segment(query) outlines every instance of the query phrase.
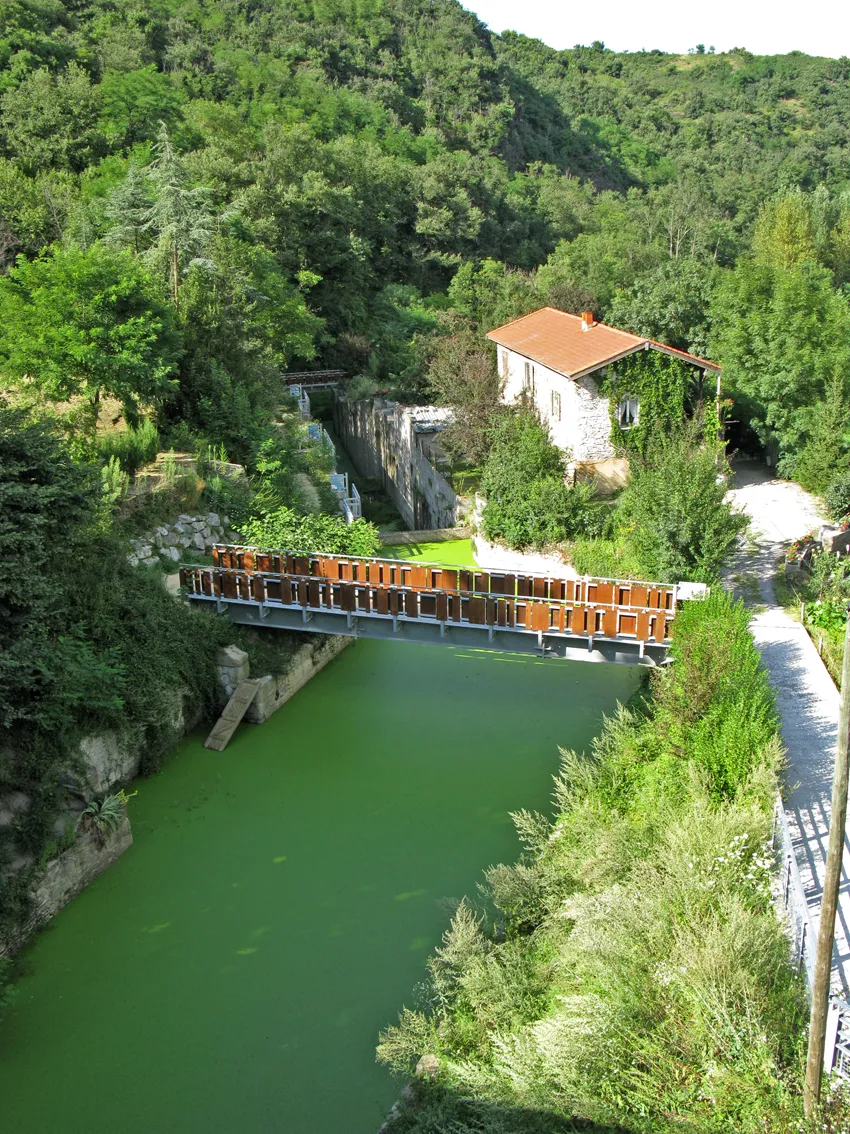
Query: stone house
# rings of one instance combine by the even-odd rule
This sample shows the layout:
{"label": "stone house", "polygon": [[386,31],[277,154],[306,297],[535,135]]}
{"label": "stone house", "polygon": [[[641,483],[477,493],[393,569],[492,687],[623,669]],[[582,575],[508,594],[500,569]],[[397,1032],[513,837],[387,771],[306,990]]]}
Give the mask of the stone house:
{"label": "stone house", "polygon": [[[487,338],[496,343],[503,402],[512,403],[524,396],[531,399],[549,430],[554,443],[570,453],[572,473],[596,476],[602,489],[612,489],[623,483],[628,471],[628,460],[616,442],[616,428],[626,431],[639,423],[640,401],[630,390],[616,384],[617,362],[641,350],[655,350],[693,365],[707,377],[710,372],[716,376],[718,397],[720,392],[720,366],[709,361],[643,337],[597,322],[591,312],[583,312],[580,317],[547,306],[489,332]],[[614,378],[616,407],[602,391],[604,379]]]}

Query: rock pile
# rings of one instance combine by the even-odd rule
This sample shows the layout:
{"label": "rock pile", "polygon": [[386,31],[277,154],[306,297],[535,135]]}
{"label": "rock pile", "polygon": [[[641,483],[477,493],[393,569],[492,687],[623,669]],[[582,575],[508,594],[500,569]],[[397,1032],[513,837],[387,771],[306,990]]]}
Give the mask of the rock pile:
{"label": "rock pile", "polygon": [[216,543],[224,542],[230,519],[226,516],[211,512],[207,514],[194,516],[181,514],[173,524],[159,526],[146,535],[131,541],[132,551],[128,558],[131,565],[154,565],[160,562],[179,564],[185,553],[194,554],[205,554]]}

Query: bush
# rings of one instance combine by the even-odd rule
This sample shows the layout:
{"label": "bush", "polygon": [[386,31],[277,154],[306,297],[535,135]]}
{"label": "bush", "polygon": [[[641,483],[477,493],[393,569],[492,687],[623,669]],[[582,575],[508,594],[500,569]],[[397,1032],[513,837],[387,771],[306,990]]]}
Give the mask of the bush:
{"label": "bush", "polygon": [[110,432],[98,435],[96,447],[98,460],[106,465],[117,459],[122,470],[131,476],[146,464],[154,460],[159,450],[160,439],[158,431],[150,420],[144,419],[137,428],[130,428],[121,432]]}
{"label": "bush", "polygon": [[348,525],[342,516],[332,516],[325,513],[302,515],[285,506],[246,523],[241,528],[242,537],[253,546],[299,552],[319,552],[370,557],[377,554],[382,545],[376,527],[365,519],[359,519]]}
{"label": "bush", "polygon": [[595,486],[593,482],[583,481],[570,488],[567,482],[567,456],[551,442],[547,431],[534,411],[527,407],[504,411],[493,431],[491,447],[482,474],[481,489],[486,499],[482,517],[484,533],[488,539],[502,539],[514,548],[541,547],[559,542],[574,535],[598,532],[603,522],[600,517],[605,506],[594,500]]}
{"label": "bush", "polygon": [[798,1079],[807,1012],[802,983],[789,962],[788,943],[772,905],[772,821],[780,754],[772,696],[748,629],[748,613],[721,590],[705,601],[688,603],[674,623],[674,664],[654,673],[650,693],[608,719],[589,756],[563,751],[553,821],[523,811],[512,816],[526,852],[517,865],[490,868],[484,889],[494,920],[462,901],[440,946],[428,963],[429,977],[416,1010],[407,1009],[382,1036],[377,1057],[407,1076],[424,1054],[437,1058],[438,1081],[413,1085],[417,1114],[402,1106],[396,1130],[467,1129],[463,1121],[492,1107],[507,1129],[536,1130],[534,1116],[545,1112],[554,1130],[567,1120],[635,1134],[692,1130],[710,1134],[761,1134],[796,1129],[802,1112]]}
{"label": "bush", "polygon": [[850,472],[844,472],[830,483],[825,493],[825,500],[830,517],[837,522],[843,520],[850,512]]}
{"label": "bush", "polygon": [[680,433],[658,439],[646,457],[633,457],[631,479],[619,500],[618,523],[621,539],[631,547],[646,577],[673,582],[684,580],[710,581],[718,577],[748,521],[727,503],[726,467],[721,465],[714,450],[703,442],[696,427],[689,427]]}
{"label": "bush", "polygon": [[[0,408],[0,662],[0,781],[30,796],[30,807],[16,820],[15,841],[39,862],[52,846],[62,776],[75,766],[80,736],[104,726],[121,730],[145,751],[148,771],[173,739],[174,691],[184,692],[195,705],[212,708],[217,686],[214,651],[232,637],[230,624],[176,602],[164,591],[159,575],[130,567],[125,542],[102,511],[98,469],[74,464],[54,422],[29,419],[22,411]],[[25,916],[30,878],[27,872],[0,878],[0,919],[15,922]]]}

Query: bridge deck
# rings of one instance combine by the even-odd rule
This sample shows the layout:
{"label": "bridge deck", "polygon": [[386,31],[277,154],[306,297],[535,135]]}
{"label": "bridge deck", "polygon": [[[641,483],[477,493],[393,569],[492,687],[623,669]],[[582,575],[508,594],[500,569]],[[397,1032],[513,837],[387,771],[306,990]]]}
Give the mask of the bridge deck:
{"label": "bridge deck", "polygon": [[665,660],[677,605],[677,587],[636,581],[587,578],[569,579],[460,568],[437,564],[329,555],[305,555],[234,546],[216,546],[213,550],[214,566],[181,568],[181,582],[193,601],[214,603],[237,622],[307,631],[493,648],[552,656],[653,665]]}

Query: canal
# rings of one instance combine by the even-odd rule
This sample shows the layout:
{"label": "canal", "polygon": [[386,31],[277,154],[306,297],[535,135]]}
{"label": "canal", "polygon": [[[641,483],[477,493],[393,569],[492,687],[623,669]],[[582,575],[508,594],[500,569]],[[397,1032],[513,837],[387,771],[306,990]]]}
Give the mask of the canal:
{"label": "canal", "polygon": [[[137,782],[129,808],[136,844],[60,914],[27,952],[17,997],[0,1026],[0,1126],[4,1134],[128,1134],[255,1132],[283,1134],[375,1134],[399,1088],[373,1058],[378,1033],[413,997],[428,955],[448,923],[446,900],[472,894],[487,865],[515,859],[520,849],[507,812],[523,807],[547,810],[560,745],[583,749],[599,729],[602,715],[630,696],[640,678],[639,670],[412,644],[358,641],[262,727],[243,726],[224,753],[206,751],[200,733],[184,740],[155,777]],[[418,549],[425,559],[468,560],[468,545]]]}

